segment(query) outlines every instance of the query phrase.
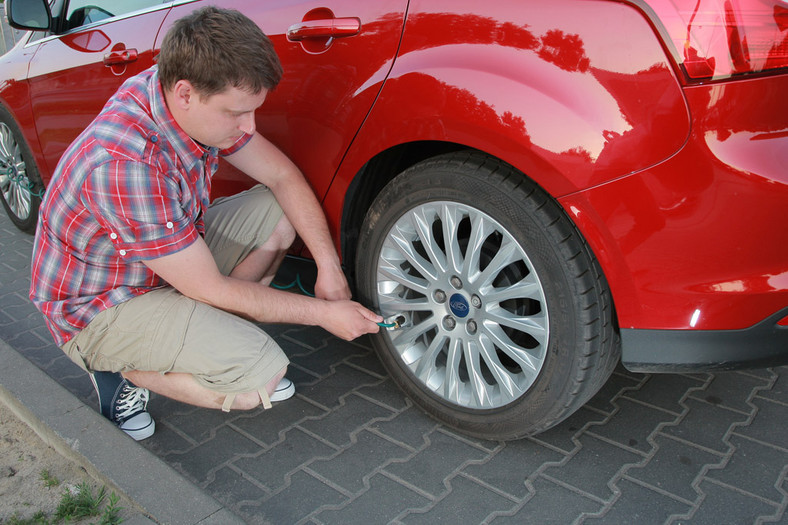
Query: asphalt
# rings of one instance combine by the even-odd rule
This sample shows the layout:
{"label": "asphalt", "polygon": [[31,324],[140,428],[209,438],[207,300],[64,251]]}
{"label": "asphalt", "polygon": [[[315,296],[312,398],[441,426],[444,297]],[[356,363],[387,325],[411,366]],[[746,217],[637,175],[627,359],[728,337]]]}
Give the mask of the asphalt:
{"label": "asphalt", "polygon": [[367,339],[346,343],[315,327],[266,326],[292,360],[289,376],[296,383],[297,396],[267,411],[222,413],[190,407],[154,395],[148,408],[158,423],[156,435],[142,442],[132,441],[97,413],[97,398],[86,375],[54,345],[41,316],[27,298],[32,237],[16,230],[6,216],[0,213],[0,398],[54,447],[135,503],[137,513],[128,523],[214,524],[497,523],[709,524],[788,523],[788,367],[710,374],[642,375],[618,368],[599,394],[566,421],[544,434],[512,442],[492,442],[465,437],[431,420],[405,398],[382,369]]}

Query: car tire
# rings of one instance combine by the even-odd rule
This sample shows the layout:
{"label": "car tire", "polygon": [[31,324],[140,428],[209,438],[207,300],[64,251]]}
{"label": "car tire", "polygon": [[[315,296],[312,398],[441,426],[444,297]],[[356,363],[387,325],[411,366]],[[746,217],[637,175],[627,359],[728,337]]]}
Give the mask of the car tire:
{"label": "car tire", "polygon": [[16,227],[25,232],[32,233],[35,229],[38,217],[38,211],[44,192],[44,186],[32,153],[25,141],[19,127],[12,116],[5,107],[0,106],[0,200],[8,215]]}
{"label": "car tire", "polygon": [[379,194],[364,219],[356,255],[357,286],[361,301],[380,312],[391,326],[372,336],[375,350],[392,378],[415,403],[441,422],[464,433],[485,439],[508,440],[542,432],[568,417],[598,391],[611,374],[621,355],[614,322],[611,295],[596,259],[568,216],[551,197],[511,166],[478,153],[452,153],[416,164],[392,180]]}

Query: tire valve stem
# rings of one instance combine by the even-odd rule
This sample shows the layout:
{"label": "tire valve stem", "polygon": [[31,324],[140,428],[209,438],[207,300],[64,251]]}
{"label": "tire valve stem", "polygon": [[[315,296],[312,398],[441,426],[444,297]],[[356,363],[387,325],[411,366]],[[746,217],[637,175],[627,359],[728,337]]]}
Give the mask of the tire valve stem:
{"label": "tire valve stem", "polygon": [[405,320],[404,316],[397,314],[384,319],[383,323],[378,323],[378,325],[391,331],[398,329],[404,324]]}

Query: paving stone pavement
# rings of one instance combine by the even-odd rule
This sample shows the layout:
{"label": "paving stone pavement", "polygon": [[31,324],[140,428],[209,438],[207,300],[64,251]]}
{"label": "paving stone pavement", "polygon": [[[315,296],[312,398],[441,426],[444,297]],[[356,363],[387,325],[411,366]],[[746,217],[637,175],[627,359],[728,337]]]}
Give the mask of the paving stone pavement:
{"label": "paving stone pavement", "polygon": [[[412,405],[387,377],[366,339],[346,343],[317,328],[266,326],[292,360],[289,376],[297,385],[296,397],[267,411],[222,413],[196,408],[155,396],[148,407],[157,422],[157,434],[139,444],[250,524],[455,523],[721,524],[788,523],[788,367],[710,374],[642,375],[619,368],[598,394],[564,423],[538,436],[505,443],[466,438],[433,421]],[[55,347],[40,315],[27,298],[32,237],[17,231],[5,215],[0,213],[0,338],[91,408],[98,403],[88,377]]]}

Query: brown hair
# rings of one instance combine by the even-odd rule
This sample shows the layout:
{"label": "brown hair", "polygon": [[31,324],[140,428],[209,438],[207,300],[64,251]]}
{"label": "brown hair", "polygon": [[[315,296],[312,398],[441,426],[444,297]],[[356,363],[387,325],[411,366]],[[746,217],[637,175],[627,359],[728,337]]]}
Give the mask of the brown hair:
{"label": "brown hair", "polygon": [[170,89],[180,80],[188,80],[200,95],[206,97],[222,92],[230,86],[254,93],[274,89],[281,79],[282,73],[281,65],[270,40],[253,21],[238,11],[207,6],[177,20],[164,37],[158,59],[159,76],[164,90]]}

